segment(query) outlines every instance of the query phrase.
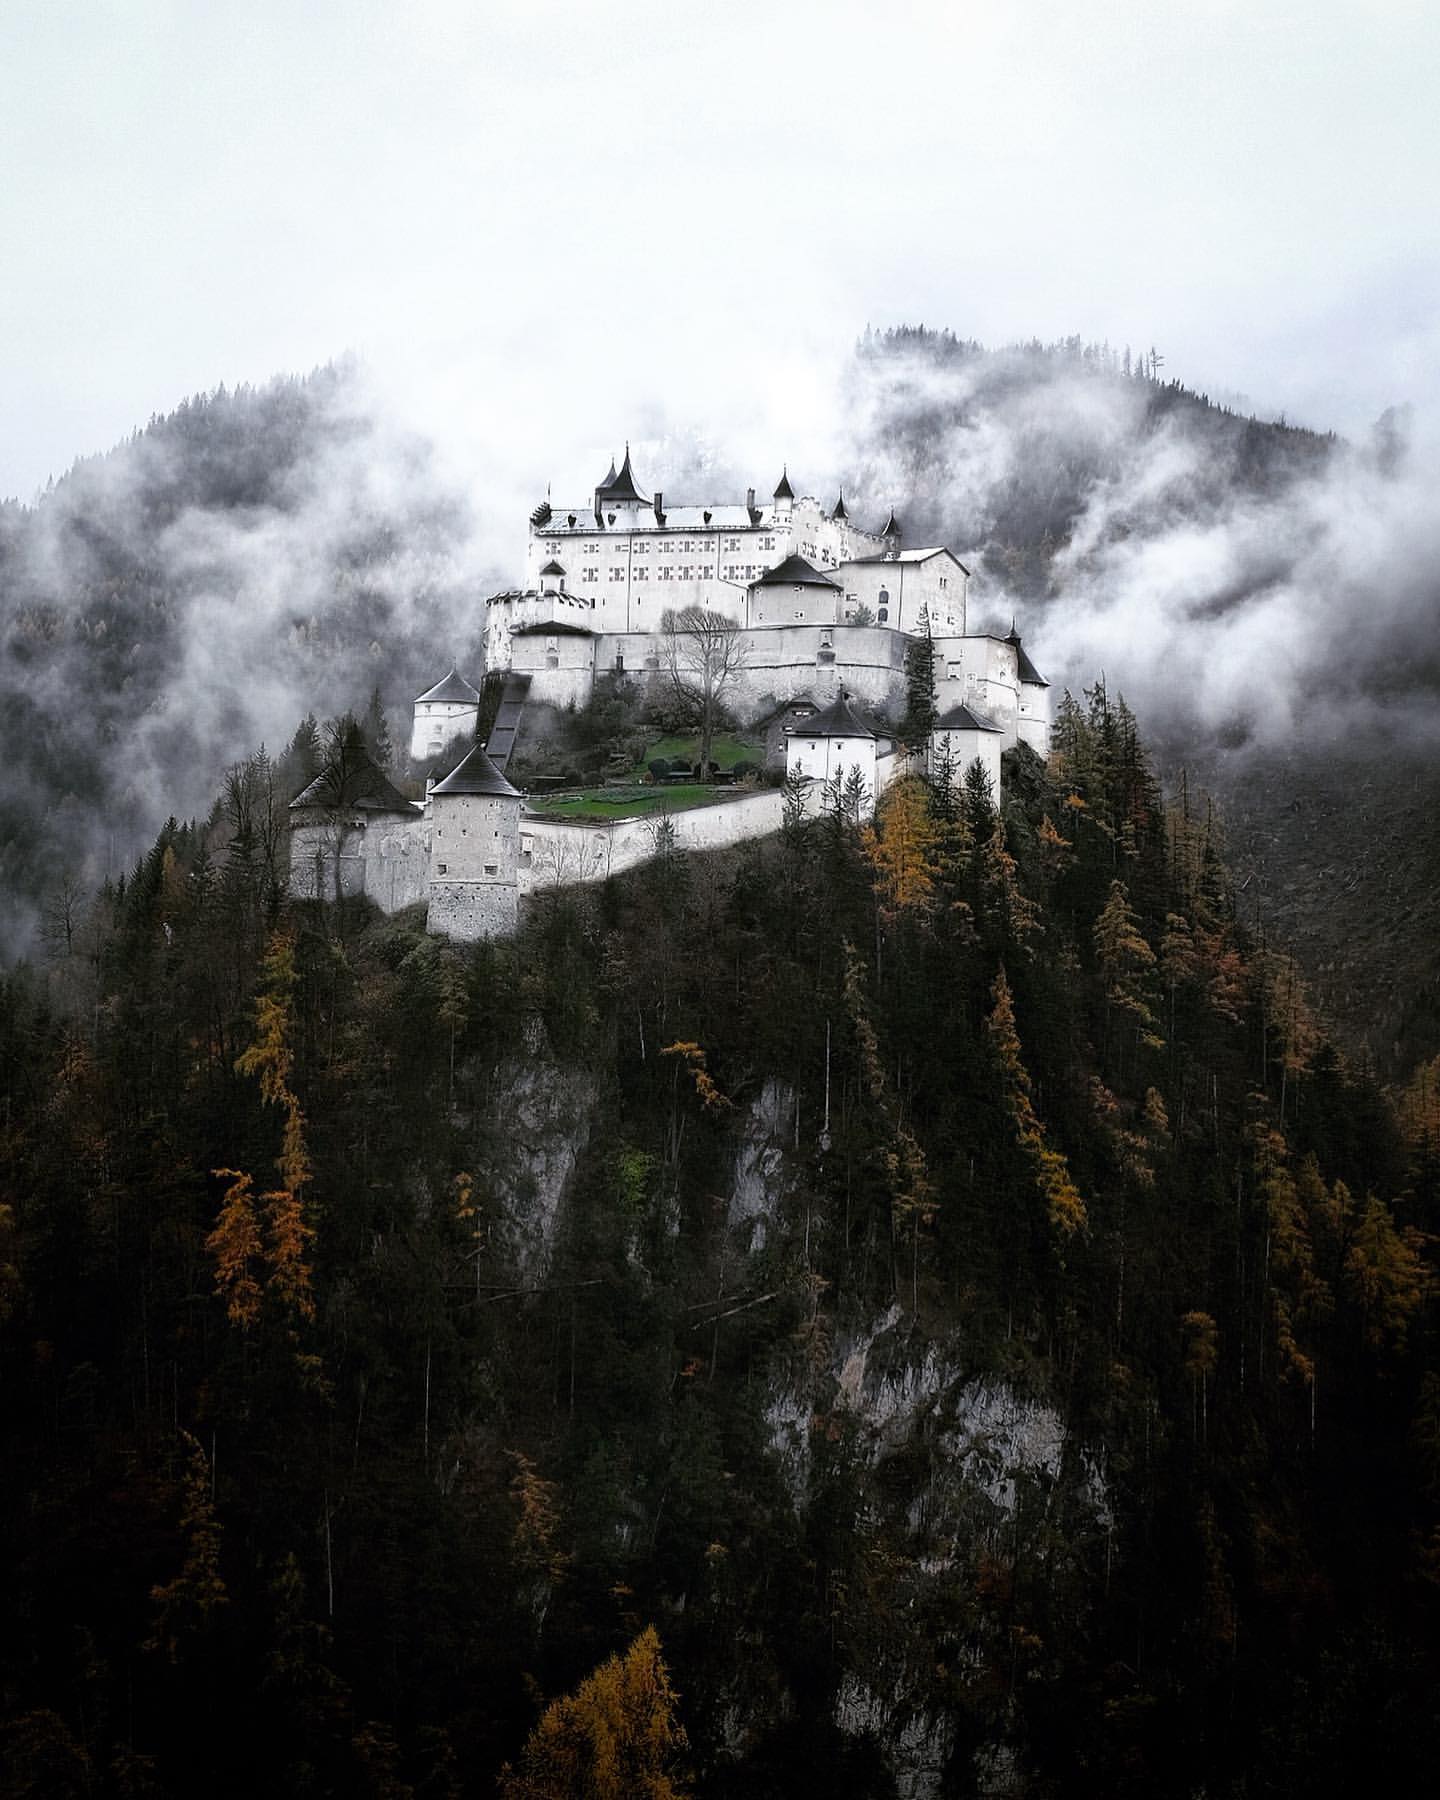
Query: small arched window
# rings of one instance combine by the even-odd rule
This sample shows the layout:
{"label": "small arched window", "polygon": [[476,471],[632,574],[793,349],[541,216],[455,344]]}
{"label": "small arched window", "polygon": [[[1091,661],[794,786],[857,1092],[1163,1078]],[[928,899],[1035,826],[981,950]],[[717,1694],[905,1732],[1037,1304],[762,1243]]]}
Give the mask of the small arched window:
{"label": "small arched window", "polygon": [[887,588],[882,587],[879,591],[877,597],[879,606],[887,606],[890,598],[889,592]]}
{"label": "small arched window", "polygon": [[881,625],[888,623],[888,608],[883,605],[879,607],[877,617],[878,621]]}

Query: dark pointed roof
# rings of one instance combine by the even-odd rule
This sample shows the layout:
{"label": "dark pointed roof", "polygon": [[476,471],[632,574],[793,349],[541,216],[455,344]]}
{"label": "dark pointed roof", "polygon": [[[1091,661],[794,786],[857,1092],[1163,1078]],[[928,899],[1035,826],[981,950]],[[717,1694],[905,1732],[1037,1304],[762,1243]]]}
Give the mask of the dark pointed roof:
{"label": "dark pointed roof", "polygon": [[424,702],[441,702],[474,704],[479,702],[479,692],[460,675],[453,664],[448,674],[437,684],[417,697],[416,704]]}
{"label": "dark pointed roof", "polygon": [[413,815],[417,812],[416,804],[402,796],[366,751],[357,746],[345,750],[345,768],[328,767],[305,787],[290,804],[291,810],[316,806],[331,811],[347,809]]}
{"label": "dark pointed roof", "polygon": [[564,575],[566,572],[563,566],[557,560],[551,559],[540,571],[541,576],[554,575]]}
{"label": "dark pointed roof", "polygon": [[627,442],[624,460],[618,475],[614,473],[612,461],[612,472],[598,491],[601,499],[615,501],[631,501],[648,504],[645,496],[641,494],[636,485],[632,469],[629,447]]}
{"label": "dark pointed roof", "polygon": [[848,515],[843,498],[843,489],[838,496],[837,501],[831,515],[832,520],[848,520]]}
{"label": "dark pointed roof", "polygon": [[996,733],[1002,732],[1003,728],[975,709],[963,704],[957,704],[936,719],[933,730],[973,730]]}
{"label": "dark pointed roof", "polygon": [[765,572],[753,585],[809,585],[835,589],[840,585],[798,554],[791,554],[779,564]]}
{"label": "dark pointed roof", "polygon": [[1024,649],[1021,638],[1012,619],[1012,626],[1004,641],[1014,646],[1016,650],[1019,679],[1023,684],[1044,687],[1051,685],[1037,671],[1032,661]]}
{"label": "dark pointed roof", "polygon": [[599,486],[602,492],[613,484],[616,479],[616,464],[612,454],[606,476]]}
{"label": "dark pointed roof", "polygon": [[432,795],[481,795],[505,797],[519,797],[518,793],[495,766],[483,747],[477,744],[451,774],[436,784],[431,791]]}
{"label": "dark pointed roof", "polygon": [[858,737],[876,739],[888,735],[865,720],[854,710],[847,695],[842,691],[838,698],[814,717],[806,721],[800,735],[807,737]]}
{"label": "dark pointed roof", "polygon": [[775,489],[773,497],[777,499],[794,499],[793,489],[788,481],[788,464],[782,470],[782,476],[779,483]]}
{"label": "dark pointed roof", "polygon": [[901,536],[901,528],[892,506],[887,520],[881,532],[881,536]]}

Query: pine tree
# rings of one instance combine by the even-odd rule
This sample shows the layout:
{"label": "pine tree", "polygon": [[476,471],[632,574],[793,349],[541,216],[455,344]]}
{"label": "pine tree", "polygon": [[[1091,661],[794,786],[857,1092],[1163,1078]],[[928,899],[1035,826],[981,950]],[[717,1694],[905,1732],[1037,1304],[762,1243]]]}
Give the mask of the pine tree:
{"label": "pine tree", "polygon": [[935,682],[935,652],[928,611],[922,615],[920,634],[909,641],[905,654],[906,712],[901,727],[902,737],[912,750],[919,750],[926,744],[934,730],[937,713]]}
{"label": "pine tree", "polygon": [[1107,1011],[1121,1012],[1134,1023],[1140,1042],[1152,1050],[1164,1048],[1147,992],[1148,978],[1156,962],[1155,954],[1142,932],[1138,920],[1130,906],[1128,890],[1119,879],[1112,881],[1106,904],[1096,922],[1092,936],[1097,960],[1104,979]]}
{"label": "pine tree", "polygon": [[383,770],[390,770],[394,761],[394,746],[378,683],[372,691],[361,726],[362,735],[373,761]]}

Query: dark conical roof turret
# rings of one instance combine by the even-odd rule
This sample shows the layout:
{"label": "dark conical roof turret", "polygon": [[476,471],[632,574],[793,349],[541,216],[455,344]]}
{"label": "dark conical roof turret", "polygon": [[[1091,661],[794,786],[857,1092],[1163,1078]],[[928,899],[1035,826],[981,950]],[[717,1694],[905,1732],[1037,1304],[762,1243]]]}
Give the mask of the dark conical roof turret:
{"label": "dark conical roof turret", "polygon": [[613,462],[610,476],[598,491],[601,499],[611,501],[632,501],[644,504],[648,503],[636,486],[632,469],[629,447],[627,442],[623,463],[618,474],[614,473]]}
{"label": "dark conical roof turret", "polygon": [[831,516],[832,520],[843,521],[848,519],[848,515],[843,498],[843,490],[841,490]]}
{"label": "dark conical roof turret", "polygon": [[1015,648],[1017,656],[1017,669],[1019,680],[1024,684],[1048,688],[1049,683],[1039,674],[1031,659],[1023,647],[1022,640],[1012,616],[1011,628],[1004,641]]}
{"label": "dark conical roof turret", "polygon": [[482,746],[477,744],[454,770],[431,790],[432,795],[480,795],[519,798],[518,792],[499,771]]}
{"label": "dark conical roof turret", "polygon": [[851,703],[848,693],[842,688],[838,698],[812,718],[804,722],[803,735],[809,737],[844,737],[878,739],[883,735],[879,729],[856,712]]}
{"label": "dark conical roof turret", "polygon": [[479,692],[459,674],[456,666],[452,665],[450,671],[440,682],[417,697],[416,703],[433,702],[476,704],[479,699]]}
{"label": "dark conical roof turret", "polygon": [[788,480],[788,465],[782,469],[782,475],[780,481],[774,491],[773,498],[778,499],[794,499],[793,490]]}
{"label": "dark conical roof turret", "polygon": [[901,528],[892,506],[886,522],[880,535],[887,537],[899,537],[901,533]]}

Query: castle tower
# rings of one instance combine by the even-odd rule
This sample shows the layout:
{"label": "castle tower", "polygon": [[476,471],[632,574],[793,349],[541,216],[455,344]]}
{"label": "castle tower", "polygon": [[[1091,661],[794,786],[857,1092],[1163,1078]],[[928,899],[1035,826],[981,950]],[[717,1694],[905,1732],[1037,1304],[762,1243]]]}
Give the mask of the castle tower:
{"label": "castle tower", "polygon": [[788,480],[788,465],[782,469],[782,475],[773,495],[773,515],[776,522],[789,521],[793,513],[794,501],[794,491]]}
{"label": "castle tower", "polygon": [[462,942],[512,935],[517,926],[521,796],[502,775],[479,744],[455,770],[431,790],[431,822],[428,930]]}
{"label": "castle tower", "polygon": [[619,474],[615,474],[612,460],[611,472],[595,492],[595,507],[597,522],[604,529],[633,530],[640,521],[641,514],[652,510],[651,502],[639,491],[634,478],[628,442]]}
{"label": "castle tower", "polygon": [[1049,684],[1039,673],[1024,647],[1013,620],[1011,630],[1004,641],[1015,649],[1017,663],[1018,695],[1017,730],[1018,740],[1027,744],[1042,757],[1048,757],[1052,719]]}
{"label": "castle tower", "polygon": [[881,534],[885,544],[884,555],[889,560],[898,559],[902,546],[902,532],[900,524],[892,507]]}
{"label": "castle tower", "polygon": [[411,760],[420,761],[438,753],[453,738],[460,735],[474,736],[478,723],[479,692],[452,666],[445,678],[415,700],[410,750]]}

